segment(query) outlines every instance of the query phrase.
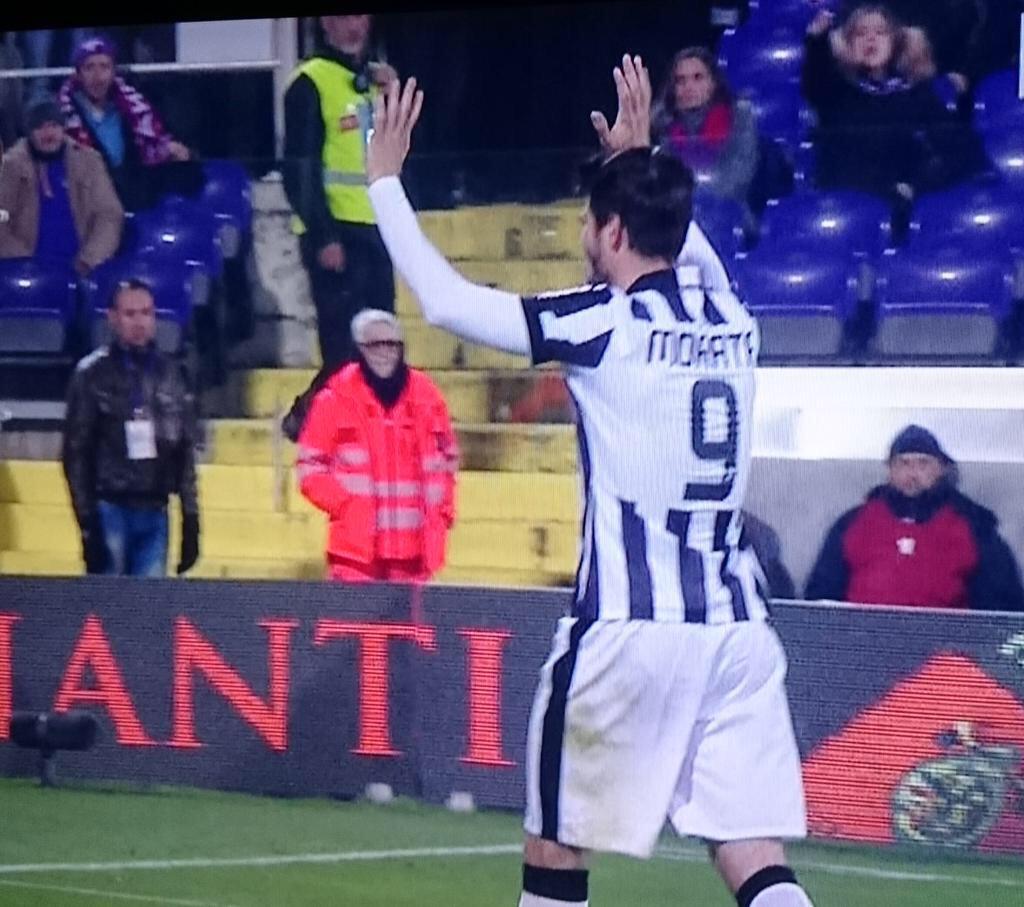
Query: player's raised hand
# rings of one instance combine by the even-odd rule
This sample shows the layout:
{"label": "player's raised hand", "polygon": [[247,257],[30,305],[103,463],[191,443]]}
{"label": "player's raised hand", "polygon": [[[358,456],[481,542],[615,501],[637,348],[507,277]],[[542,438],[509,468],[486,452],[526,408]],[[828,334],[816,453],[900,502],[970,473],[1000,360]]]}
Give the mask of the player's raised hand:
{"label": "player's raised hand", "polygon": [[632,148],[650,146],[651,102],[652,93],[649,74],[640,57],[624,55],[621,66],[614,69],[613,74],[618,96],[618,109],[615,123],[609,127],[605,116],[598,111],[591,112],[591,120],[605,153],[611,155]]}
{"label": "player's raised hand", "polygon": [[423,102],[423,91],[416,88],[416,79],[412,76],[403,87],[397,79],[390,82],[382,93],[374,98],[373,127],[367,146],[367,177],[369,184],[382,177],[399,175],[410,147],[412,131],[419,117]]}

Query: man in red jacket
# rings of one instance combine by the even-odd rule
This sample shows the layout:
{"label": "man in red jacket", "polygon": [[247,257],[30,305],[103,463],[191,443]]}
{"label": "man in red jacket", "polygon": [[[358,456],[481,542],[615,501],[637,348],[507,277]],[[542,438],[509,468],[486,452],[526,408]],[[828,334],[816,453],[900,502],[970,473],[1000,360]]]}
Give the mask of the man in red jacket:
{"label": "man in red jacket", "polygon": [[329,517],[327,559],[330,578],[345,581],[426,581],[444,565],[447,534],[455,519],[455,488],[459,454],[447,407],[439,390],[425,373],[406,366],[400,325],[393,315],[382,310],[365,309],[352,320],[352,332],[359,358],[337,371],[315,397],[299,437],[297,466],[302,494]]}
{"label": "man in red jacket", "polygon": [[832,526],[808,582],[805,598],[838,600],[859,603],[1014,611],[1024,610],[1024,591],[1015,557],[999,534],[995,515],[956,490],[956,465],[929,431],[913,424],[900,432],[892,444],[889,459],[889,483],[871,490],[863,504],[847,512]]}

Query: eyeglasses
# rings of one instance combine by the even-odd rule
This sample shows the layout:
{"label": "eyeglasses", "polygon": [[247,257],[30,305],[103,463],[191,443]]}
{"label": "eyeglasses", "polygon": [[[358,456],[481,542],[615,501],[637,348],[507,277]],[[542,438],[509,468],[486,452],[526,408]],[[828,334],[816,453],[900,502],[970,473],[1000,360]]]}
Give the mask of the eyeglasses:
{"label": "eyeglasses", "polygon": [[404,346],[404,342],[400,340],[377,340],[357,344],[362,348],[374,351],[380,351],[387,350],[400,351]]}

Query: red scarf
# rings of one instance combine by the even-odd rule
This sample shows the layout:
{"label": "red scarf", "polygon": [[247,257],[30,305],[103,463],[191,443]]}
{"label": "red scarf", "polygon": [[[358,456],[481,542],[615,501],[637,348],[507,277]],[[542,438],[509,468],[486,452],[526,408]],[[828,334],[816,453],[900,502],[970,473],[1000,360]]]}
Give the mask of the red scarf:
{"label": "red scarf", "polygon": [[[155,111],[143,95],[119,76],[115,76],[111,89],[111,101],[128,124],[132,138],[142,164],[148,166],[163,164],[170,159],[170,145],[172,138]],[[84,88],[76,73],[64,82],[59,93],[59,102],[66,121],[65,130],[71,138],[85,146],[95,148],[96,144],[93,135],[84,122],[75,95]]]}

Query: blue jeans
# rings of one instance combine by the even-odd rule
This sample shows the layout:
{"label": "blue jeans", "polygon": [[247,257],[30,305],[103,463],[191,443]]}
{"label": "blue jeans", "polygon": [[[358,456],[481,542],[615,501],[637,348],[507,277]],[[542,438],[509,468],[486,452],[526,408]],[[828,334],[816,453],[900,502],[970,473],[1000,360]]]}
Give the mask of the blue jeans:
{"label": "blue jeans", "polygon": [[103,533],[109,556],[109,564],[104,574],[155,577],[166,577],[168,546],[168,518],[166,509],[147,509],[127,507],[100,500],[98,506]]}

